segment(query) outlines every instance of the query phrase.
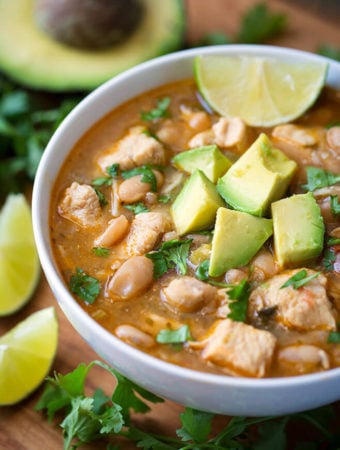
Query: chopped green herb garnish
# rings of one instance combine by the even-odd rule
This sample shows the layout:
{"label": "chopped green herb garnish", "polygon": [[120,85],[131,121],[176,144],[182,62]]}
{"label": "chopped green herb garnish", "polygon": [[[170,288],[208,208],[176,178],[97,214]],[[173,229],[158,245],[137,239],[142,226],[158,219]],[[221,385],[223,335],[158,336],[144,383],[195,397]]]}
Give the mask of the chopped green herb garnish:
{"label": "chopped green herb garnish", "polygon": [[93,188],[98,197],[100,205],[103,206],[107,205],[108,203],[108,202],[103,193],[98,189],[94,186],[93,187]]}
{"label": "chopped green herb garnish", "polygon": [[116,178],[118,176],[119,172],[119,165],[117,162],[106,168],[106,171],[111,178]]}
{"label": "chopped green herb garnish", "polygon": [[70,286],[71,292],[78,296],[81,299],[90,304],[94,303],[100,292],[101,287],[99,281],[95,278],[88,275],[81,269],[77,267],[76,274],[71,276],[70,281]]}
{"label": "chopped green herb garnish", "polygon": [[112,178],[110,177],[98,177],[94,179],[93,179],[91,183],[91,185],[95,187],[106,186],[111,186],[112,184]]}
{"label": "chopped green herb garnish", "polygon": [[170,97],[165,97],[156,101],[156,108],[149,110],[151,111],[141,112],[141,119],[145,121],[151,121],[156,119],[168,117],[169,115],[168,108],[170,104],[171,100]]}
{"label": "chopped green herb garnish", "polygon": [[168,195],[161,195],[158,197],[158,201],[161,203],[165,203],[163,204],[170,202],[172,198],[170,194],[166,194]]}
{"label": "chopped green herb garnish", "polygon": [[248,302],[250,294],[250,285],[248,281],[244,279],[237,285],[228,290],[227,293],[229,297],[233,301],[229,303],[230,311],[227,317],[231,319],[236,321],[245,322],[246,318]]}
{"label": "chopped green herb garnish", "polygon": [[184,343],[192,339],[191,336],[190,330],[188,325],[184,325],[179,328],[175,330],[167,329],[161,329],[156,338],[157,343],[168,344],[173,344]]}
{"label": "chopped green herb garnish", "polygon": [[144,212],[148,212],[149,210],[143,202],[136,202],[138,203],[128,204],[124,205],[125,208],[131,211],[136,215]]}
{"label": "chopped green herb garnish", "polygon": [[329,333],[327,341],[329,343],[335,343],[340,344],[340,332],[336,332],[334,331]]}
{"label": "chopped green herb garnish", "polygon": [[336,121],[333,121],[329,123],[324,127],[327,129],[331,129],[329,128],[340,126],[340,120]]}
{"label": "chopped green herb garnish", "polygon": [[327,244],[330,246],[335,245],[339,245],[340,243],[340,238],[330,237],[329,237],[327,241]]}
{"label": "chopped green herb garnish", "polygon": [[183,275],[187,274],[187,260],[192,239],[187,239],[185,240],[171,240],[163,243],[157,251],[151,252],[146,254],[145,256],[152,260],[154,265],[154,276],[156,279],[160,277],[171,269],[175,267],[177,271]]}
{"label": "chopped green herb garnish", "polygon": [[210,263],[209,259],[207,259],[200,263],[195,272],[196,277],[200,280],[203,281],[207,281],[209,278],[209,263]]}
{"label": "chopped green herb garnish", "polygon": [[262,43],[271,38],[283,32],[286,25],[287,19],[286,15],[279,13],[271,13],[266,3],[259,3],[253,7],[246,13],[242,19],[239,32],[235,40],[240,43],[247,43],[251,44],[258,43]]}
{"label": "chopped green herb garnish", "polygon": [[302,186],[306,191],[310,191],[312,192],[317,189],[333,185],[340,182],[340,176],[316,167],[308,166],[306,170],[307,174],[307,184]]}
{"label": "chopped green herb garnish", "polygon": [[333,271],[334,269],[334,264],[336,260],[336,252],[331,248],[327,248],[324,254],[324,257],[322,262],[325,269],[325,270],[329,271]]}
{"label": "chopped green herb garnish", "polygon": [[330,198],[331,212],[332,210],[333,215],[339,215],[340,213],[340,205],[339,200],[337,195],[331,195]]}
{"label": "chopped green herb garnish", "polygon": [[109,256],[110,252],[110,249],[102,247],[95,247],[91,249],[96,256],[105,257]]}
{"label": "chopped green herb garnish", "polygon": [[320,272],[317,272],[309,276],[307,276],[307,270],[303,269],[302,269],[287,280],[280,288],[281,289],[291,286],[295,289],[297,289],[305,285],[313,279],[319,276]]}
{"label": "chopped green herb garnish", "polygon": [[133,177],[136,176],[141,175],[141,181],[145,183],[149,183],[151,187],[150,188],[152,192],[157,192],[157,180],[155,175],[152,169],[154,167],[152,166],[148,165],[144,165],[140,167],[139,167],[129,170],[125,170],[121,171],[121,173],[124,179],[128,179]]}

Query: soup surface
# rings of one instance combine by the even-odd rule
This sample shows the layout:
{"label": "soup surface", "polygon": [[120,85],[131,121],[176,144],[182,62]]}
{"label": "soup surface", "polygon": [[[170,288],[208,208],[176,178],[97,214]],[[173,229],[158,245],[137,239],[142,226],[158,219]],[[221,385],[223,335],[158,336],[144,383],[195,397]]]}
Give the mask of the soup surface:
{"label": "soup surface", "polygon": [[[265,129],[248,127],[240,118],[225,119],[209,111],[199,95],[193,80],[184,80],[148,92],[118,107],[88,131],[72,150],[57,179],[50,214],[51,237],[57,262],[66,283],[82,307],[98,322],[122,340],[158,358],[196,370],[237,376],[266,377],[288,376],[327,370],[340,366],[340,183],[340,93],[325,87],[316,104],[296,122]],[[239,181],[241,202],[232,192]]]}

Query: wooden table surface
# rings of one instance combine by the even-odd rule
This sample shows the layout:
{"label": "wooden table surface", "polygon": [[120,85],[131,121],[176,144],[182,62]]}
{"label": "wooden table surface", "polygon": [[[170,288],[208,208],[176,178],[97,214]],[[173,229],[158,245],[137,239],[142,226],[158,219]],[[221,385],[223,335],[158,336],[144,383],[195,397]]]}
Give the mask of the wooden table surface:
{"label": "wooden table surface", "polygon": [[[61,430],[57,424],[49,424],[43,415],[34,411],[34,407],[42,391],[41,387],[28,398],[16,406],[0,408],[0,450],[51,450],[62,449],[62,437]],[[98,357],[92,350],[73,329],[58,306],[43,276],[38,288],[29,304],[20,312],[9,318],[0,318],[0,335],[1,335],[32,312],[51,305],[55,306],[59,318],[60,330],[59,346],[57,355],[52,369],[63,374],[72,370],[81,362],[87,363]],[[313,51],[322,43],[327,43],[340,47],[340,33],[337,22],[339,17],[335,20],[329,17],[317,15],[310,10],[300,9],[292,2],[286,2],[273,0],[266,2],[272,11],[285,12],[288,16],[288,26],[285,34],[269,43],[273,44]],[[232,36],[236,32],[241,16],[250,6],[256,3],[252,0],[187,0],[187,37],[189,42],[194,42],[208,32],[218,30],[223,31]],[[162,404],[154,406],[150,413],[134,418],[138,424],[153,432],[173,434],[179,423],[179,414],[183,407],[168,401]],[[112,377],[99,369],[93,369],[88,379],[88,387],[102,387],[108,394],[113,390]],[[100,442],[84,447],[86,449],[105,449],[105,444]],[[128,443],[123,443],[122,448],[128,450],[136,447]],[[220,418],[221,423],[226,419]],[[338,418],[340,423],[340,414]]]}

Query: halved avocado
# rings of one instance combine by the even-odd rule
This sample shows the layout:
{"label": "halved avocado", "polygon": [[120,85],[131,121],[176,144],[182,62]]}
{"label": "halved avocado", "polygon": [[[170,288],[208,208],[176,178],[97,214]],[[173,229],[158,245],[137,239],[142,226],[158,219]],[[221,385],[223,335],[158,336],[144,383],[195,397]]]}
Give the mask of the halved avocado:
{"label": "halved avocado", "polygon": [[34,88],[55,91],[80,90],[91,90],[115,75],[133,66],[151,58],[176,50],[181,46],[185,26],[184,11],[182,0],[143,0],[144,13],[138,26],[128,39],[121,43],[101,50],[86,50],[65,45],[50,37],[38,28],[34,19],[34,0],[0,0],[0,69],[7,75],[20,83]]}

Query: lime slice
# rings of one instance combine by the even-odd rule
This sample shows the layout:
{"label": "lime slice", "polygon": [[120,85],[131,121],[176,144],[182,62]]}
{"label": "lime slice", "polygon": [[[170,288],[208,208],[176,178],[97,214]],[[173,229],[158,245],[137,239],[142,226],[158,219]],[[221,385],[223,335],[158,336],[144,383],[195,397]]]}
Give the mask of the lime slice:
{"label": "lime slice", "polygon": [[40,385],[49,371],[55,356],[58,340],[58,324],[55,312],[53,307],[49,307],[32,314],[28,318],[21,322],[6,334],[0,338],[0,405],[10,405],[18,402],[24,398]]}
{"label": "lime slice", "polygon": [[194,68],[196,81],[199,89],[204,98],[213,110],[226,117],[240,117],[248,124],[252,126],[270,126],[294,120],[307,110],[316,100],[325,81],[328,66],[327,62],[305,62],[285,61],[272,58],[259,57],[215,56],[200,56],[195,58]]}
{"label": "lime slice", "polygon": [[33,233],[30,208],[25,198],[22,194],[10,194],[7,198],[5,203],[0,213],[0,316],[7,315],[16,311],[29,300],[38,282],[40,273],[40,266],[34,240]]}

